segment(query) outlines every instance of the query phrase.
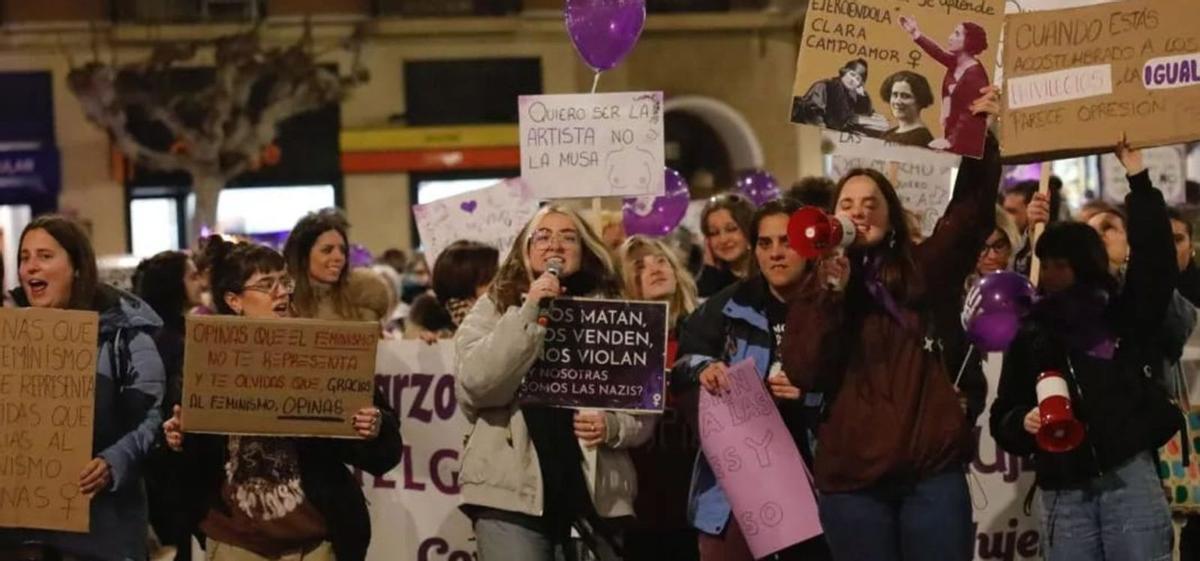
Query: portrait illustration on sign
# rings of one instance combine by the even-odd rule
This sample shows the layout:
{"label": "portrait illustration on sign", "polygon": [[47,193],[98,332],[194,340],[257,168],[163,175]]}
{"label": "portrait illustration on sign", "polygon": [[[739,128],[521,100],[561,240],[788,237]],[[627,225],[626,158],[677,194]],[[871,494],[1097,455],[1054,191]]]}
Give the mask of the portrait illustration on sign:
{"label": "portrait illustration on sign", "polygon": [[977,158],[982,156],[988,115],[972,113],[972,105],[985,95],[996,59],[996,48],[1004,22],[1004,0],[941,1],[877,0],[809,0],[792,89],[791,121],[897,146],[911,146]]}

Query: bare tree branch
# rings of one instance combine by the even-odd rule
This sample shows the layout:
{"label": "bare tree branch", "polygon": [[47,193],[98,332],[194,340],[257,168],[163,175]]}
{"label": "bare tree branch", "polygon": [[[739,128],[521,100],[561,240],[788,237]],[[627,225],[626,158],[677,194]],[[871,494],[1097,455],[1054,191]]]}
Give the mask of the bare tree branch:
{"label": "bare tree branch", "polygon": [[[275,141],[280,123],[292,117],[342,100],[350,89],[368,79],[361,62],[361,50],[366,28],[361,26],[339,46],[354,53],[349,75],[343,77],[319,65],[313,42],[312,22],[306,18],[301,38],[286,48],[263,48],[259,38],[261,22],[253,30],[203,42],[187,42],[157,45],[144,61],[119,65],[100,62],[96,31],[93,26],[93,61],[81,67],[72,66],[67,82],[89,120],[109,133],[115,145],[134,161],[157,170],[183,170],[191,174],[198,198],[207,202],[197,207],[198,221],[212,226],[214,220],[216,193],[221,184],[261,165],[263,150]],[[200,49],[214,49],[214,81],[196,91],[179,88],[177,70],[182,63],[194,61]],[[175,141],[182,141],[185,149],[175,150],[152,147],[128,128],[130,115],[138,119],[142,115],[162,125]]]}

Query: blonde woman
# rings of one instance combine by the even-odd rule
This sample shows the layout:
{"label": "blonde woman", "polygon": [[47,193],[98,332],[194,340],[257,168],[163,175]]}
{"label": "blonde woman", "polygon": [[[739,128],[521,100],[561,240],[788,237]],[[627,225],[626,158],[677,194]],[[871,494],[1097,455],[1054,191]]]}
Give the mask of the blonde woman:
{"label": "blonde woman", "polygon": [[641,235],[634,235],[626,240],[620,248],[620,267],[625,296],[631,299],[669,302],[669,323],[672,334],[681,320],[698,306],[697,286],[690,273],[679,263],[674,251],[660,240]]}
{"label": "blonde woman", "polygon": [[[473,521],[480,561],[508,560],[551,561],[568,543],[572,526],[579,530],[597,557],[604,561],[620,559],[617,519],[632,516],[637,482],[627,449],[645,443],[653,429],[653,420],[623,413],[603,412],[573,412],[567,409],[520,405],[516,397],[523,378],[540,355],[546,330],[537,323],[539,302],[559,296],[615,297],[619,291],[611,256],[596,232],[573,209],[548,204],[521,230],[487,295],[478,301],[456,332],[457,367],[456,396],[470,425],[461,470],[463,510]],[[583,447],[595,450],[595,462],[584,462]],[[547,271],[554,260],[561,265],[557,276]]]}
{"label": "blonde woman", "polygon": [[[652,440],[647,445],[631,451],[641,488],[635,503],[637,522],[626,537],[627,559],[698,559],[696,532],[687,520],[687,511],[691,466],[699,450],[698,439],[688,419],[694,416],[695,395],[677,401],[668,393],[667,407]],[[619,256],[625,297],[636,300],[666,301],[669,305],[668,364],[673,363],[676,354],[678,329],[698,305],[697,288],[689,272],[679,264],[674,251],[661,241],[636,234],[627,239],[620,249]]]}

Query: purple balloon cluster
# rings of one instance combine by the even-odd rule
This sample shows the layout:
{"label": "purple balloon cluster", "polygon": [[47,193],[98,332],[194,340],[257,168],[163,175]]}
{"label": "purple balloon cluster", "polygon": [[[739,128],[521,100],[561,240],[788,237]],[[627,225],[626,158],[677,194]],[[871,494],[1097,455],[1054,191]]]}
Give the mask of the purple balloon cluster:
{"label": "purple balloon cluster", "polygon": [[752,169],[739,172],[735,183],[736,191],[750,199],[757,206],[761,206],[770,201],[780,198],[781,194],[775,177],[767,171],[759,169]]}
{"label": "purple balloon cluster", "polygon": [[625,198],[623,202],[623,225],[627,234],[639,234],[653,236],[664,236],[670,233],[682,220],[686,214],[690,198],[688,185],[680,173],[670,168],[665,168],[665,195],[651,197]]}
{"label": "purple balloon cluster", "polygon": [[1017,334],[1021,320],[1032,308],[1036,289],[1025,276],[1009,271],[999,271],[981,277],[968,292],[962,313],[962,322],[969,341],[977,348],[985,352],[1006,351]]}

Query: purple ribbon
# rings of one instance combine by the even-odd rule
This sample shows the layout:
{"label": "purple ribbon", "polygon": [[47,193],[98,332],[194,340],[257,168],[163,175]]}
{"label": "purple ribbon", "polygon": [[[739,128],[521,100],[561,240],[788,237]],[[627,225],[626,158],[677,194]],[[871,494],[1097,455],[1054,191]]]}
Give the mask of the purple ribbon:
{"label": "purple ribbon", "polygon": [[863,276],[865,288],[874,300],[894,319],[904,328],[911,329],[912,325],[901,312],[894,298],[881,279],[883,256],[880,252],[873,255],[867,254],[864,258]]}

